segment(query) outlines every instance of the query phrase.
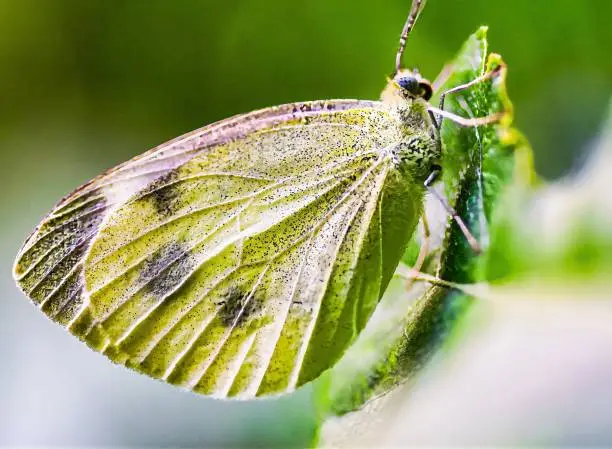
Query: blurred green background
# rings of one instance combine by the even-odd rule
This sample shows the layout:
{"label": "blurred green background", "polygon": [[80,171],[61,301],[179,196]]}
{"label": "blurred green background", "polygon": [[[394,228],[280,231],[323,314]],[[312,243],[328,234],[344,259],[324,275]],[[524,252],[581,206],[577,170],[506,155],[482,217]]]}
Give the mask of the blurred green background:
{"label": "blurred green background", "polygon": [[[35,310],[17,290],[9,276],[13,257],[29,232],[60,197],[107,168],[175,136],[230,115],[289,101],[331,98],[377,98],[393,65],[398,35],[409,7],[409,0],[235,0],[227,1],[163,0],[0,0],[0,208],[2,215],[0,242],[0,286],[4,295],[0,304],[0,445],[33,444],[225,445],[249,442],[269,446],[307,441],[313,429],[307,394],[261,404],[219,402],[185,393],[116,367],[89,350]],[[612,60],[610,56],[612,3],[603,1],[465,0],[430,0],[409,42],[406,61],[432,80],[477,25],[488,24],[492,51],[501,53],[509,66],[509,87],[519,125],[534,146],[537,170],[548,179],[559,177],[579,164],[592,137],[596,135],[612,89]]]}

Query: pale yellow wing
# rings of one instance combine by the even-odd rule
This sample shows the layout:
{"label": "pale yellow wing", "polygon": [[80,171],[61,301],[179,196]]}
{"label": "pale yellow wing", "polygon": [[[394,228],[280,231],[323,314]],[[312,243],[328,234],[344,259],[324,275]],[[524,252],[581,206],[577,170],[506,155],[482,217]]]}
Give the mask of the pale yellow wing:
{"label": "pale yellow wing", "polygon": [[334,101],[281,106],[212,125],[165,145],[102,176],[64,200],[37,229],[18,258],[15,274],[22,288],[50,315],[92,346],[116,361],[154,377],[206,394],[245,397],[285,392],[313,379],[332,365],[364,326],[383,291],[420,214],[422,189],[408,176],[397,171],[394,149],[405,136],[400,123],[381,102]]}

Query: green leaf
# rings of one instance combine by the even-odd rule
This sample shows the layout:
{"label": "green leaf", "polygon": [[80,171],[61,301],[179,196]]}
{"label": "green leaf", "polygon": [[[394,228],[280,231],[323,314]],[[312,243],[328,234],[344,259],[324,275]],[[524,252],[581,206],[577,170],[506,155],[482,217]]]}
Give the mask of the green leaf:
{"label": "green leaf", "polygon": [[[486,251],[490,238],[490,224],[504,188],[509,185],[518,184],[526,188],[535,182],[531,150],[522,135],[512,126],[513,108],[506,90],[506,71],[501,57],[495,53],[487,56],[486,27],[481,27],[465,44],[460,56],[454,61],[452,74],[440,91],[466,83],[487,72],[501,67],[500,74],[491,81],[479,83],[464,91],[448,95],[445,109],[463,117],[485,117],[498,112],[505,113],[499,124],[476,127],[462,127],[445,119],[442,131],[444,146],[444,165],[443,180],[447,196],[453,200],[455,209]],[[478,258],[457,226],[453,224],[448,232],[439,275],[444,279],[464,283],[479,281],[477,268]]]}

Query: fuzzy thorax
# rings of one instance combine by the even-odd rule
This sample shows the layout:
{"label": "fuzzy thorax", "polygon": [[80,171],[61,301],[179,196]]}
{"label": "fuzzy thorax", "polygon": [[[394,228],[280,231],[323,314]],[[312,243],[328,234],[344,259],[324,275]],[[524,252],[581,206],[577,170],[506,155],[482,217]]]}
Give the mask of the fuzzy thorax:
{"label": "fuzzy thorax", "polygon": [[393,151],[395,161],[399,170],[408,174],[416,180],[425,180],[435,165],[439,165],[441,154],[441,150],[434,123],[428,111],[428,99],[430,95],[430,86],[428,81],[420,77],[417,71],[412,71],[404,69],[388,82],[381,95],[381,100],[391,108],[392,113],[402,125],[403,140],[396,145]]}

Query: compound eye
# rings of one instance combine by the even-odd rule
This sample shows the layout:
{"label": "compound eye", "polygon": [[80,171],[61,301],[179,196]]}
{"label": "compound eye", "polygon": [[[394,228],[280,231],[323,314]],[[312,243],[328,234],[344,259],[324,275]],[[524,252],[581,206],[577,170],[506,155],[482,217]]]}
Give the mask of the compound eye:
{"label": "compound eye", "polygon": [[408,76],[398,79],[398,83],[400,87],[415,96],[419,96],[420,87],[419,82],[416,77],[412,76]]}

